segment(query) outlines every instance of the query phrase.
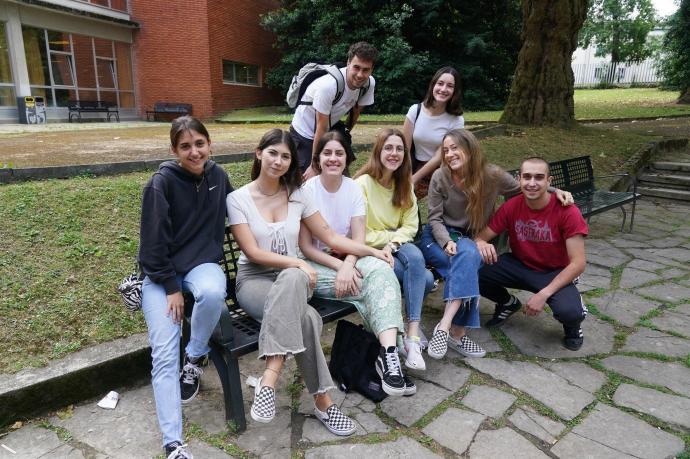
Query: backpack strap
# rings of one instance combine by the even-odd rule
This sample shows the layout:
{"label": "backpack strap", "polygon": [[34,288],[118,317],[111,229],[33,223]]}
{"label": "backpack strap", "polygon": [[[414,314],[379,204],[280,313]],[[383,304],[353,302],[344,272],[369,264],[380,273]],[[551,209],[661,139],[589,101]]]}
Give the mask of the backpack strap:
{"label": "backpack strap", "polygon": [[416,113],[414,121],[416,125],[416,122],[419,116],[421,111],[422,104],[421,102],[417,104],[417,106]]}

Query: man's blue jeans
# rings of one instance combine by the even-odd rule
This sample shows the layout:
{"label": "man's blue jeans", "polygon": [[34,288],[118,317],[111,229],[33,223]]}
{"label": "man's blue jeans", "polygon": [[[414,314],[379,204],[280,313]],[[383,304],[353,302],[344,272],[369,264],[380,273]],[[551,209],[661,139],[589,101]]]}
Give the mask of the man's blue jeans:
{"label": "man's blue jeans", "polygon": [[[163,437],[163,445],[176,441],[182,441],[182,413],[179,380],[179,350],[181,326],[173,322],[171,314],[166,315],[167,305],[167,296],[162,285],[153,283],[147,275],[142,286],[142,307],[147,325],[150,345],[152,349],[152,382],[159,424]],[[177,281],[183,291],[192,293],[196,301],[194,307],[191,320],[191,338],[185,350],[188,356],[195,358],[203,356],[209,352],[208,341],[219,319],[223,307],[225,307],[226,279],[221,267],[215,263],[205,263],[194,268],[186,274],[177,276]]]}
{"label": "man's blue jeans", "polygon": [[430,292],[433,287],[434,279],[432,273],[426,269],[426,265],[424,257],[418,247],[412,243],[404,243],[395,255],[394,272],[403,289],[403,295],[406,305],[406,310],[408,321],[419,321],[421,318],[421,312],[424,298],[426,294]]}

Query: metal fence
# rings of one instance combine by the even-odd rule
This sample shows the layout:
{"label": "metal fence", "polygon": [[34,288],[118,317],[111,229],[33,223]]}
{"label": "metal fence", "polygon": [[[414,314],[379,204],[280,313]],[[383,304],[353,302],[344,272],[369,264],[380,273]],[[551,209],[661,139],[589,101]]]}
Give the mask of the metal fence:
{"label": "metal fence", "polygon": [[620,63],[613,69],[610,62],[600,62],[592,64],[573,64],[572,69],[574,73],[574,87],[585,87],[609,84],[619,86],[644,85],[657,85],[661,80],[657,73],[656,61],[649,59],[640,63],[634,64],[626,64]]}

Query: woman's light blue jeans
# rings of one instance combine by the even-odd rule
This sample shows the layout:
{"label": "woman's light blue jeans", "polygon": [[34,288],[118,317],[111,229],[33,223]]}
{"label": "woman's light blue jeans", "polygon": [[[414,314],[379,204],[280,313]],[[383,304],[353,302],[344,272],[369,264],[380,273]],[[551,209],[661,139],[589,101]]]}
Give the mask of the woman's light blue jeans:
{"label": "woman's light blue jeans", "polygon": [[[150,345],[152,349],[152,382],[159,424],[163,437],[163,446],[175,440],[182,442],[182,414],[179,378],[179,356],[181,325],[173,322],[172,315],[166,315],[167,305],[167,296],[162,285],[154,283],[146,276],[142,289],[142,307],[147,325]],[[208,341],[218,322],[222,309],[225,305],[226,287],[226,278],[220,266],[215,263],[206,263],[197,266],[186,274],[177,276],[177,281],[183,291],[192,293],[195,299],[191,320],[191,337],[185,351],[191,358],[197,358],[205,355],[209,352]]]}
{"label": "woman's light blue jeans", "polygon": [[395,255],[394,271],[397,278],[402,285],[405,302],[408,321],[420,321],[424,297],[433,289],[434,279],[432,273],[426,269],[426,263],[423,255],[419,248],[413,243],[406,243],[401,245],[400,249]]}
{"label": "woman's light blue jeans", "polygon": [[[451,257],[437,244],[432,234],[430,225],[426,225],[423,231],[420,243],[420,247],[425,259],[445,280],[444,291],[444,301],[461,300],[463,304],[454,317],[452,322],[454,325],[474,328],[480,328],[479,305],[479,297],[478,271],[482,264],[482,259],[473,240],[462,235],[456,240],[457,254]],[[448,227],[449,232],[453,231],[453,228]]]}

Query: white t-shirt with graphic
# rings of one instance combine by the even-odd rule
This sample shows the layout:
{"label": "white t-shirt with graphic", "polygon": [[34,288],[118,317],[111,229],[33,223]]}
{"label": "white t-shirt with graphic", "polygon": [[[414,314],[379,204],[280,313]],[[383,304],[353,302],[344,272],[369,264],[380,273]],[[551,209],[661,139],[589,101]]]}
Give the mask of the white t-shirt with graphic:
{"label": "white t-shirt with graphic", "polygon": [[464,127],[464,120],[463,116],[452,115],[446,112],[439,115],[433,116],[426,114],[423,107],[420,111],[419,116],[415,123],[415,118],[418,104],[413,104],[409,109],[406,116],[414,125],[413,140],[415,148],[415,157],[420,161],[428,161],[433,158],[436,151],[441,144],[444,136],[451,130]]}
{"label": "white t-shirt with graphic", "polygon": [[[329,192],[323,187],[319,175],[308,180],[302,187],[304,193],[310,197],[323,217],[336,233],[344,236],[351,237],[351,230],[350,225],[352,217],[366,216],[366,204],[361,189],[355,181],[348,177],[343,177],[340,188],[334,193]],[[328,248],[325,244],[314,237],[314,244],[321,250],[327,250]]]}
{"label": "white t-shirt with graphic", "polygon": [[[301,220],[310,216],[318,211],[312,198],[300,189],[294,190],[288,202],[288,213],[286,219],[280,222],[267,222],[257,208],[247,184],[231,193],[227,198],[227,206],[230,225],[243,224],[248,224],[250,229],[254,236],[259,247],[264,250],[293,257],[298,257],[298,240]],[[248,264],[249,260],[242,251],[238,260],[238,264]]]}
{"label": "white t-shirt with graphic", "polygon": [[[333,101],[337,92],[337,84],[333,76],[326,74],[313,81],[307,88],[302,98],[303,102],[312,102],[312,105],[298,105],[291,123],[292,127],[303,137],[313,140],[316,127],[316,115],[315,110],[330,117],[331,126],[351,110],[357,103],[360,93],[360,89],[350,89],[347,83],[346,72],[347,68],[343,66],[340,70],[345,80],[343,95],[334,106]],[[370,86],[359,102],[359,106],[368,106],[374,104],[374,96],[375,82],[374,78],[370,76]]]}

